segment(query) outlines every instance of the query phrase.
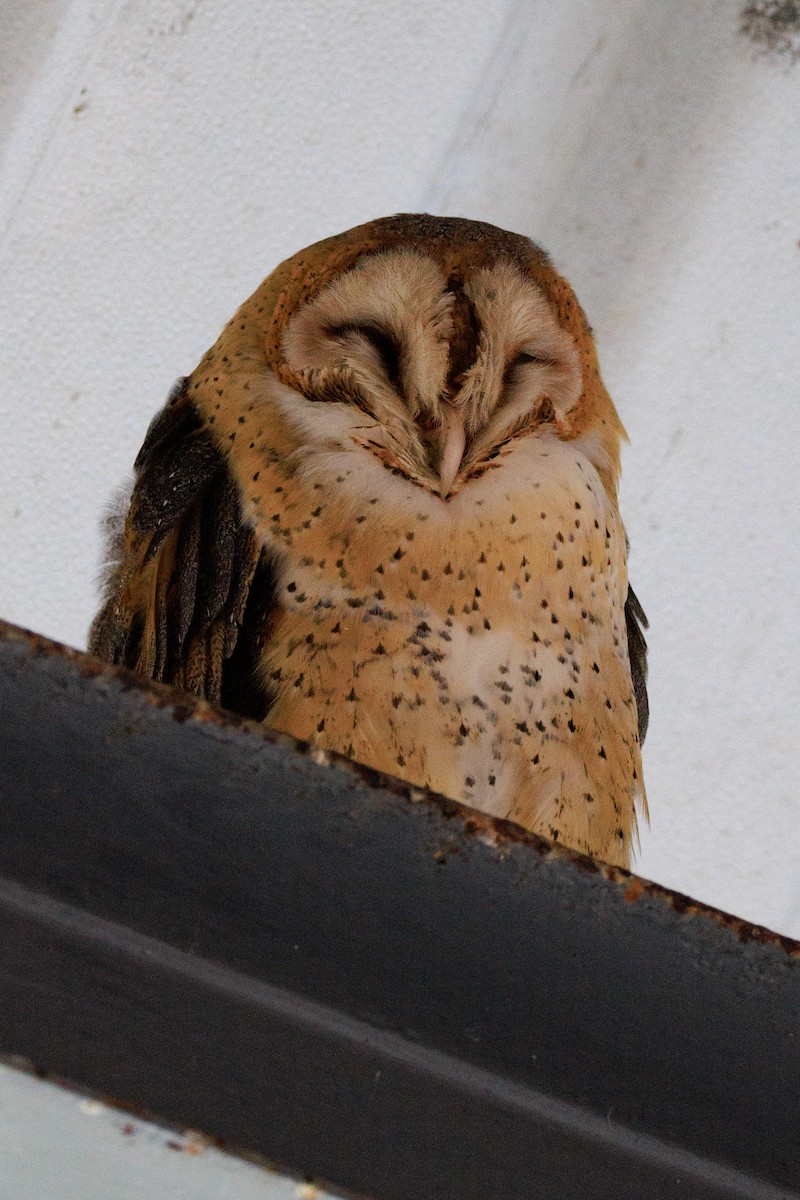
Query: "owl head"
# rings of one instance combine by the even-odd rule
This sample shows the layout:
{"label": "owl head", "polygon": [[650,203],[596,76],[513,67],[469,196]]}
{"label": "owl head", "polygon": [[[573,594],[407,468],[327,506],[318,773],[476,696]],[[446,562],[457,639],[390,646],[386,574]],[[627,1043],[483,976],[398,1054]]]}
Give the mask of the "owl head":
{"label": "owl head", "polygon": [[227,438],[245,437],[258,419],[256,397],[239,394],[239,403],[232,406],[228,385],[235,377],[238,387],[252,366],[252,392],[266,371],[286,390],[277,405],[305,455],[333,450],[368,457],[445,502],[487,470],[504,448],[544,432],[564,440],[581,437],[610,494],[616,490],[622,425],[600,378],[592,333],[570,285],[554,270],[546,254],[527,238],[478,221],[402,213],[370,222],[315,244],[282,263],[238,311],[192,377],[191,386],[211,422],[237,409],[236,425]]}

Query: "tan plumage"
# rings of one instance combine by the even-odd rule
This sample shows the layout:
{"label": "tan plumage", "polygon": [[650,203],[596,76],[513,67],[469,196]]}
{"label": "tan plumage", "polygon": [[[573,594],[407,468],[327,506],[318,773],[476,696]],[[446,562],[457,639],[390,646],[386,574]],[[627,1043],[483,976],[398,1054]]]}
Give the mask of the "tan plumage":
{"label": "tan plumage", "polygon": [[529,240],[476,221],[403,215],[369,223],[304,250],[277,268],[243,306],[152,425],[139,456],[131,504],[104,606],[92,626],[92,650],[421,786],[426,786],[616,864],[628,865],[638,803],[645,807],[639,747],[646,723],[644,617],[628,587],[625,536],[616,501],[622,424],[601,381],[591,332],[571,288]]}

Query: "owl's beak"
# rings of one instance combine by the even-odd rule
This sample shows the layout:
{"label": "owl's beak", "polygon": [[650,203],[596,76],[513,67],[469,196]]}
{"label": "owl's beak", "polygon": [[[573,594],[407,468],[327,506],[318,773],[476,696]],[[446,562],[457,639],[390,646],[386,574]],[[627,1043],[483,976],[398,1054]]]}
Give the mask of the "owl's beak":
{"label": "owl's beak", "polygon": [[462,461],[466,445],[466,434],[465,423],[462,415],[451,410],[445,415],[443,428],[444,436],[442,452],[439,469],[440,482],[439,489],[441,498],[445,499],[449,494]]}

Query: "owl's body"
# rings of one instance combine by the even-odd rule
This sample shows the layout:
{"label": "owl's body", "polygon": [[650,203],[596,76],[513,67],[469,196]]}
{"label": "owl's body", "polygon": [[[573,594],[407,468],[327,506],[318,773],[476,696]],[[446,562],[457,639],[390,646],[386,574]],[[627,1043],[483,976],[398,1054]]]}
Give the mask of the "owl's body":
{"label": "owl's body", "polygon": [[478,223],[425,216],[381,220],[312,247],[277,269],[239,312],[153,425],[143,448],[118,565],[90,641],[96,652],[265,720],[272,726],[615,863],[627,865],[641,787],[640,736],[645,721],[644,648],[627,576],[625,536],[615,500],[622,426],[599,378],[591,335],[571,290],[529,241]]}

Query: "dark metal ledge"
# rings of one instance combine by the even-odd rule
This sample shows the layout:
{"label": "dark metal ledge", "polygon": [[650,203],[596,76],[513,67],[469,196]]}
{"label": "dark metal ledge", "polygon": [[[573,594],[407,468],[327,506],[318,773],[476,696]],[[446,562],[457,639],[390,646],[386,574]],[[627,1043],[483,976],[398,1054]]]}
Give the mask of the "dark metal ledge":
{"label": "dark metal ledge", "polygon": [[517,829],[342,761],[324,762],[301,745],[12,627],[0,625],[0,1053],[22,1056],[43,1071],[376,1200],[554,1200],[800,1197],[800,945],[631,876],[554,847]]}

